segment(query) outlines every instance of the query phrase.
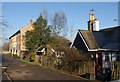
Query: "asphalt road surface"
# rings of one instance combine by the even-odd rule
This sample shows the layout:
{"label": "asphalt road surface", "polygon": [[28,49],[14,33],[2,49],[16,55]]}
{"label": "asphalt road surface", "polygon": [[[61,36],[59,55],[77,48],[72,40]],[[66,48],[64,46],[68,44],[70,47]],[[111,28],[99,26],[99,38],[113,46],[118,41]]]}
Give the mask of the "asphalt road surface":
{"label": "asphalt road surface", "polygon": [[[2,61],[3,59],[3,66],[7,67],[7,70],[6,71],[8,75],[9,75],[12,80],[79,80],[81,82],[96,82],[96,80],[86,80],[82,78],[78,77],[70,76],[72,75],[67,75],[57,71],[52,71],[44,68],[38,65],[31,65],[26,63],[19,60],[13,59],[7,56],[3,56]],[[1,78],[4,80],[6,80],[6,77]]]}

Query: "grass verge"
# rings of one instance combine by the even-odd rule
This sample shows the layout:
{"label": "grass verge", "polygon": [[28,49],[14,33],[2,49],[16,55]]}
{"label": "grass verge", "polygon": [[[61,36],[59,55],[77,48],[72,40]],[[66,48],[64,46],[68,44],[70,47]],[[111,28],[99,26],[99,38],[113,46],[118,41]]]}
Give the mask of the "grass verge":
{"label": "grass verge", "polygon": [[26,63],[34,65],[38,65],[40,63],[34,62],[30,62],[26,60],[20,60]]}

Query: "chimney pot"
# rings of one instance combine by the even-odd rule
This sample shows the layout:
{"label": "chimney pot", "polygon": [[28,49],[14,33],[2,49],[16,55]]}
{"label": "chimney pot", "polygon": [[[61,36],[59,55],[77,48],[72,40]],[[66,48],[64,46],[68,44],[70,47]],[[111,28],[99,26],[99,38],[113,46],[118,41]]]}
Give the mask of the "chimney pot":
{"label": "chimney pot", "polygon": [[33,19],[30,19],[30,24],[33,24]]}

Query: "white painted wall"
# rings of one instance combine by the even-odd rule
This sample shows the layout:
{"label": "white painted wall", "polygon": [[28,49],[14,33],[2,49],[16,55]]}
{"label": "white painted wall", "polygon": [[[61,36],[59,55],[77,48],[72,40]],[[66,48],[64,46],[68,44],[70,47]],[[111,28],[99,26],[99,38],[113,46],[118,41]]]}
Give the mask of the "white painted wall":
{"label": "white painted wall", "polygon": [[99,21],[97,20],[96,19],[93,23],[93,31],[99,31]]}

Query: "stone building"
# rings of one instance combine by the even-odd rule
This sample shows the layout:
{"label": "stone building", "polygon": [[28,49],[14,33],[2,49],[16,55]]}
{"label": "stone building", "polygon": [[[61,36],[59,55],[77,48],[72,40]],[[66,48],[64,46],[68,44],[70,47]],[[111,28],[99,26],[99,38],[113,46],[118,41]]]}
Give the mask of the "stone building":
{"label": "stone building", "polygon": [[33,21],[34,20],[30,19],[30,22],[27,26],[23,27],[18,31],[11,36],[9,38],[9,42],[10,42],[9,46],[9,50],[11,54],[14,54],[20,57],[20,55],[22,52],[26,52],[26,47],[25,49],[24,41],[23,37],[27,31],[33,30],[34,26],[33,25]]}

